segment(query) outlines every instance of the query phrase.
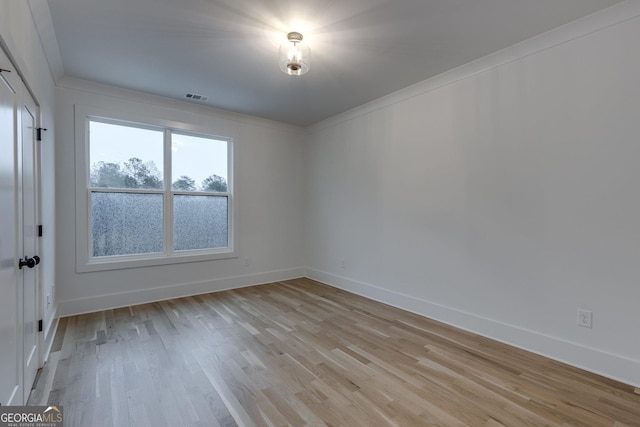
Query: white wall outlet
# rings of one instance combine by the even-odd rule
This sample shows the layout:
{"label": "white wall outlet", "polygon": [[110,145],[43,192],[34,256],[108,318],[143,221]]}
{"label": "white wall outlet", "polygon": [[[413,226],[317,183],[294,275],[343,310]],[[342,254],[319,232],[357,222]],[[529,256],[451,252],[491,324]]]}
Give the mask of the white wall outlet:
{"label": "white wall outlet", "polygon": [[250,266],[250,258],[244,258],[243,265],[246,266]]}
{"label": "white wall outlet", "polygon": [[577,325],[580,326],[588,328],[592,328],[593,315],[592,311],[582,309],[578,309],[577,312]]}
{"label": "white wall outlet", "polygon": [[343,259],[341,259],[340,267],[343,269],[345,269],[345,260]]}
{"label": "white wall outlet", "polygon": [[47,294],[46,297],[46,303],[47,309],[51,303],[51,301],[50,294]]}

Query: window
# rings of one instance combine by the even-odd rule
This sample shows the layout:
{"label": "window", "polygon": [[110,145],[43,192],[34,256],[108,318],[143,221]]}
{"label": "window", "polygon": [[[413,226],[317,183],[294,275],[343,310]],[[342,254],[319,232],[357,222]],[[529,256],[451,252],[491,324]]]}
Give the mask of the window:
{"label": "window", "polygon": [[233,145],[231,139],[191,130],[186,124],[183,128],[127,121],[111,116],[91,114],[88,110],[78,114],[84,127],[78,140],[77,152],[84,161],[80,164],[82,184],[77,190],[80,199],[78,212],[84,220],[79,222],[77,236],[78,247],[87,249],[78,251],[78,271],[87,271],[235,257],[233,233]]}

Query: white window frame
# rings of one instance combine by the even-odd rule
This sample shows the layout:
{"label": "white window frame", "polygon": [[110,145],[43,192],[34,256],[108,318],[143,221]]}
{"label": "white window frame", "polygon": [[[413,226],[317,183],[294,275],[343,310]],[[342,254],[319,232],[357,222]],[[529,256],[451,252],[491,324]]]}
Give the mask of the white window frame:
{"label": "white window frame", "polygon": [[[121,269],[234,258],[238,258],[237,235],[238,211],[236,205],[237,196],[236,175],[237,166],[233,138],[229,136],[220,136],[212,129],[185,123],[150,117],[139,114],[124,114],[88,106],[76,105],[75,110],[76,224],[76,272],[86,272]],[[91,120],[107,123],[164,131],[164,172],[165,190],[138,190],[124,189],[128,193],[163,194],[164,205],[163,216],[163,226],[165,237],[165,251],[161,253],[92,257],[91,212],[91,193],[95,190],[90,188],[89,125]],[[212,193],[174,191],[171,187],[171,148],[167,140],[173,132],[182,134],[227,141],[228,173],[227,177],[228,193],[215,193],[227,197],[228,244],[226,248],[173,251],[173,199],[175,195],[199,195]],[[105,189],[99,191],[112,192],[124,192],[119,189]]]}

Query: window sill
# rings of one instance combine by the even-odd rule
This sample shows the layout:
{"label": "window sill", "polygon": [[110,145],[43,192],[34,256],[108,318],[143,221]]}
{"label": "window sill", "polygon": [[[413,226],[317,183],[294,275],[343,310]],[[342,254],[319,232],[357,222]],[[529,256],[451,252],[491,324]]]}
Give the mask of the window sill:
{"label": "window sill", "polygon": [[76,267],[76,273],[82,273],[148,267],[172,264],[178,264],[226,259],[239,258],[238,251],[225,250],[219,252],[195,253],[193,252],[168,256],[164,254],[155,254],[144,258],[136,257],[109,257],[99,258],[80,263]]}

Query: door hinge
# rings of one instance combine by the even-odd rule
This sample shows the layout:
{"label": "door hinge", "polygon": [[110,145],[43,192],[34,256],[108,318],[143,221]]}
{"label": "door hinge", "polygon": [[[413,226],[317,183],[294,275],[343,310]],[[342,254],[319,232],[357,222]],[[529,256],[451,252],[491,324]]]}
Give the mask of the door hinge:
{"label": "door hinge", "polygon": [[39,332],[43,332],[43,321],[41,318],[38,322],[38,330]]}
{"label": "door hinge", "polygon": [[42,131],[48,131],[46,130],[48,129],[39,127],[39,128],[35,129],[37,130],[37,141],[42,141]]}
{"label": "door hinge", "polygon": [[43,225],[38,225],[38,237],[42,237],[43,235]]}

